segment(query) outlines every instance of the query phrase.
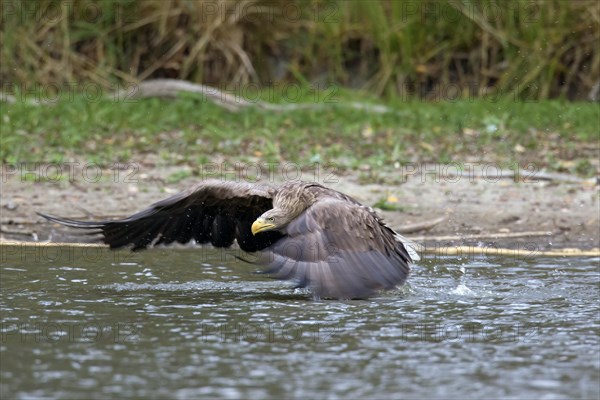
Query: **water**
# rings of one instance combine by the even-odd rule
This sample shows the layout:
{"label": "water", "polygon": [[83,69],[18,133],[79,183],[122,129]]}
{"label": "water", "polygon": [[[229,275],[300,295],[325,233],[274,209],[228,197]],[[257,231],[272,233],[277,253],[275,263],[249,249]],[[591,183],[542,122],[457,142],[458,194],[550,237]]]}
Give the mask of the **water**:
{"label": "water", "polygon": [[503,398],[598,398],[600,381],[599,258],[548,258],[520,259],[492,257],[462,258],[427,256],[415,267],[408,286],[365,301],[312,301],[305,292],[293,292],[286,283],[255,275],[253,267],[214,249],[158,249],[134,254],[97,248],[2,247],[1,292],[0,394],[3,399],[44,397],[73,398],[144,397],[155,398]]}

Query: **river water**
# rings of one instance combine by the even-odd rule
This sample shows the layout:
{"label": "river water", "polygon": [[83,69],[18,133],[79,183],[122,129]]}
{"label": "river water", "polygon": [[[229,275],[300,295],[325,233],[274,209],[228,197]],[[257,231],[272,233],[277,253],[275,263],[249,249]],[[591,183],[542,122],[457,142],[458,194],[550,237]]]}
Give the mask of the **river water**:
{"label": "river water", "polygon": [[598,258],[557,258],[445,257],[426,255],[414,268],[407,286],[368,300],[342,301],[313,301],[306,292],[293,291],[287,283],[266,278],[228,253],[210,249],[157,249],[136,253],[93,247],[2,246],[0,274],[1,299],[0,390],[1,398],[112,398],[116,397],[183,398],[529,398],[541,399],[592,398],[600,397],[600,275]]}

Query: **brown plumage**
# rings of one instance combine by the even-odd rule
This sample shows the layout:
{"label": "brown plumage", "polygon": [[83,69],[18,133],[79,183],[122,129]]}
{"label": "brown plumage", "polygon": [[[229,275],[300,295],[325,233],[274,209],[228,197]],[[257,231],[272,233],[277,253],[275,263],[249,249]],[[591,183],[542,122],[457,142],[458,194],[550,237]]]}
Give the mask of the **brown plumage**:
{"label": "brown plumage", "polygon": [[175,242],[186,243],[193,239],[198,243],[210,243],[217,247],[229,247],[236,240],[241,249],[248,252],[259,252],[258,262],[266,266],[266,271],[276,278],[296,281],[298,287],[309,287],[316,298],[365,298],[380,290],[392,289],[406,280],[410,264],[419,257],[411,243],[388,227],[372,208],[363,205],[347,195],[315,183],[292,181],[278,187],[266,184],[255,184],[213,181],[205,181],[187,190],[155,204],[148,209],[121,220],[92,222],[75,220],[40,214],[48,220],[72,227],[98,230],[112,249],[130,245],[133,251],[144,249],[150,246]]}

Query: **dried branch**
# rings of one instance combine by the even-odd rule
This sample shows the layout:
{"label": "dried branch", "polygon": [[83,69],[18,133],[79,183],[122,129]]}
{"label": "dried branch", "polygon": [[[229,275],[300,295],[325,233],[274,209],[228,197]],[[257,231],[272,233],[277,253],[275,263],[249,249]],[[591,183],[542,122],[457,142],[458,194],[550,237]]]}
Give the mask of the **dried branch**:
{"label": "dried branch", "polygon": [[553,235],[553,232],[547,231],[527,231],[529,232],[493,233],[476,234],[464,235],[457,235],[435,236],[427,236],[411,237],[411,240],[418,241],[441,241],[458,240],[481,239],[489,239],[512,238],[517,238],[541,236],[549,236]]}
{"label": "dried branch", "polygon": [[254,107],[270,111],[278,112],[293,111],[307,109],[321,109],[330,106],[336,106],[377,113],[396,113],[397,111],[386,106],[355,102],[345,103],[322,103],[282,104],[273,104],[259,100],[255,101],[249,101],[241,97],[227,93],[213,87],[182,80],[170,79],[157,79],[140,82],[137,86],[135,91],[128,89],[123,89],[116,94],[120,98],[140,98],[157,97],[174,98],[181,92],[195,93],[201,95],[208,100],[232,112],[237,112],[246,107]]}
{"label": "dried branch", "polygon": [[432,228],[442,222],[446,220],[446,216],[444,216],[431,220],[410,224],[404,225],[397,228],[395,230],[400,233],[412,233],[422,231],[426,231]]}

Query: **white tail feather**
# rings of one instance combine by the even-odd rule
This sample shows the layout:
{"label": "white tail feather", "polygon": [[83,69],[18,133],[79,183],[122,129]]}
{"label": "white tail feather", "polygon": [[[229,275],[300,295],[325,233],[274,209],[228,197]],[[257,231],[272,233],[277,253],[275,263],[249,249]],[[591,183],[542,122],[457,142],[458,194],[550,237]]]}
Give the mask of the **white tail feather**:
{"label": "white tail feather", "polygon": [[396,240],[402,243],[404,246],[413,262],[415,261],[419,261],[420,257],[417,251],[423,251],[424,247],[397,233],[395,235]]}

